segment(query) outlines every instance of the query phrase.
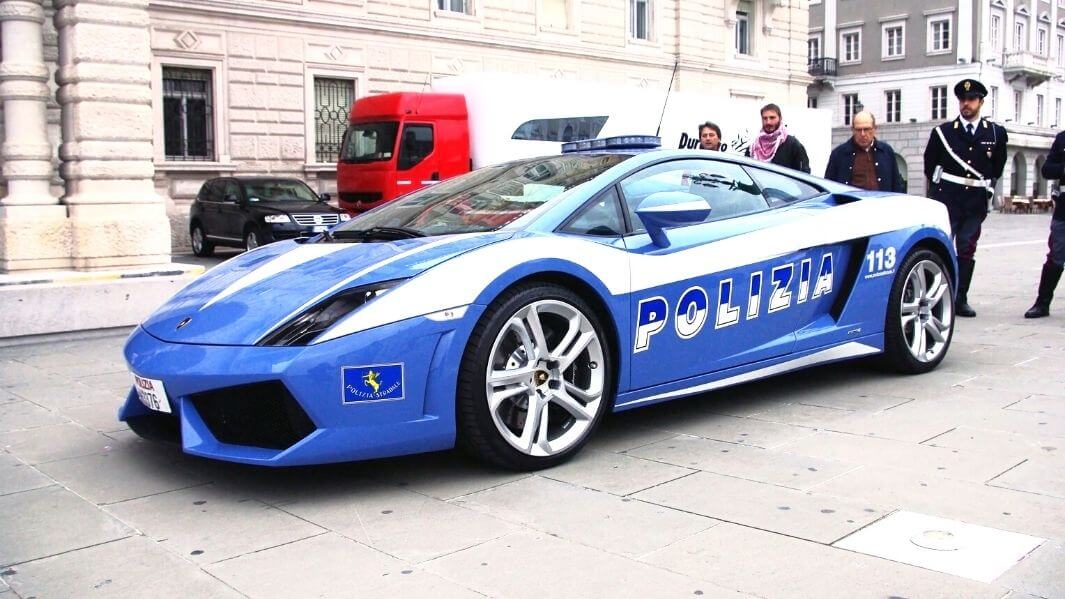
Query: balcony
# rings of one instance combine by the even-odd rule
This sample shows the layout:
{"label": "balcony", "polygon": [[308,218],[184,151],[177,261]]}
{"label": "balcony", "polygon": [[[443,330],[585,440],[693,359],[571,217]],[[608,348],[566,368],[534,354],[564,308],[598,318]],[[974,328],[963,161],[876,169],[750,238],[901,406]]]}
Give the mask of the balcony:
{"label": "balcony", "polygon": [[837,76],[837,58],[831,58],[823,57],[821,58],[813,58],[808,60],[808,73],[816,79],[823,79]]}
{"label": "balcony", "polygon": [[1058,70],[1048,58],[1029,51],[1012,51],[1003,53],[1002,66],[1004,75],[1008,81],[1023,77],[1028,87],[1035,87],[1045,82],[1056,75]]}

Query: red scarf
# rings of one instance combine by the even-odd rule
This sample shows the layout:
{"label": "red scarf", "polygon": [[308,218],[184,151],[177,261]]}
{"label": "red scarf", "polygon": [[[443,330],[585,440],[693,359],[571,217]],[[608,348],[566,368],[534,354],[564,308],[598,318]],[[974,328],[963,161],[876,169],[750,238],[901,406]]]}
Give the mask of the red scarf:
{"label": "red scarf", "polygon": [[763,129],[759,134],[751,148],[751,153],[752,157],[759,161],[766,162],[771,161],[781,144],[787,139],[788,135],[786,128],[782,122],[776,130],[771,133],[765,133]]}

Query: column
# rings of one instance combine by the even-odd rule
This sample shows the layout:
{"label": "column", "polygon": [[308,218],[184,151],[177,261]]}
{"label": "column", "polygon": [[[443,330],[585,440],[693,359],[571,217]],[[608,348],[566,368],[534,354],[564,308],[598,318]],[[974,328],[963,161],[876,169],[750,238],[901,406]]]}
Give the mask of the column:
{"label": "column", "polygon": [[3,102],[4,138],[0,151],[3,165],[0,172],[6,183],[7,193],[0,201],[0,272],[69,266],[69,238],[65,209],[50,191],[50,181],[54,173],[52,163],[53,149],[47,137],[46,110],[50,93],[47,85],[48,73],[43,54],[43,35],[44,11],[41,0],[0,0],[0,38],[3,42],[3,60],[0,64],[0,98]]}
{"label": "column", "polygon": [[155,193],[152,139],[151,60],[148,0],[56,0],[55,24],[59,35],[58,99],[62,109],[63,139],[59,154],[71,229],[71,260],[76,268],[116,267],[162,263],[170,260],[170,228],[163,199]]}

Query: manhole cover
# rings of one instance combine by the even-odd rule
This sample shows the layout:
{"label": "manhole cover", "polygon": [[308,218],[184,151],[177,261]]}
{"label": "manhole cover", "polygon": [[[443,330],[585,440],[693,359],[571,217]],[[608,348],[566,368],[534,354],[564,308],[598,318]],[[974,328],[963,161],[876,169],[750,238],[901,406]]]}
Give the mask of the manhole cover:
{"label": "manhole cover", "polygon": [[911,543],[926,549],[938,551],[953,551],[958,550],[961,546],[957,538],[954,534],[941,530],[927,530],[910,538]]}

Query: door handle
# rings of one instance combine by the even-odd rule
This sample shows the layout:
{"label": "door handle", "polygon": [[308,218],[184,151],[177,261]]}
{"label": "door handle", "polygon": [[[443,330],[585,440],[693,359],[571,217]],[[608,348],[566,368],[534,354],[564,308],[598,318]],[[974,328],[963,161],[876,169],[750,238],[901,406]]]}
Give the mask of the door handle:
{"label": "door handle", "polygon": [[438,181],[440,180],[440,176],[439,172],[433,172],[431,175],[430,179],[434,181]]}

